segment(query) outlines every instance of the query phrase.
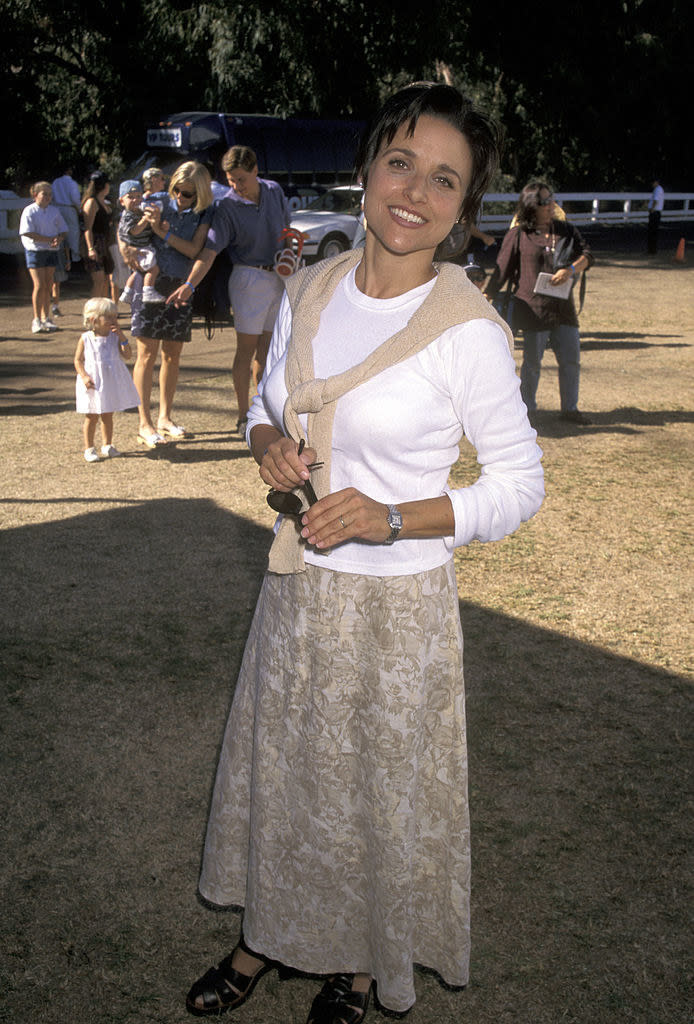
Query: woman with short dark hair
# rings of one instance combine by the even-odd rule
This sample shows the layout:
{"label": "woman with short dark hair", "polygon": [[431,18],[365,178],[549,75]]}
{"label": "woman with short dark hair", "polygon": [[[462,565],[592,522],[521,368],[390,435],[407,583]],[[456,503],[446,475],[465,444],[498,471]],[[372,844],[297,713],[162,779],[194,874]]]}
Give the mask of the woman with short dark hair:
{"label": "woman with short dark hair", "polygon": [[[374,982],[382,1005],[402,1013],[415,1002],[413,963],[429,966],[452,986],[468,981],[470,860],[462,644],[453,550],[460,545],[503,538],[536,512],[543,497],[541,458],[520,397],[508,330],[460,267],[435,262],[436,249],[460,217],[473,218],[496,161],[496,130],[451,87],[420,82],[389,99],[366,138],[361,163],[367,231],[364,247],[316,264],[288,279],[263,379],[249,414],[249,444],[279,521],[229,717],[209,818],[199,891],[211,904],[244,906],[243,935],[235,950],[191,987],[186,1004],[194,1015],[215,1014],[243,1003],[263,974],[282,965],[329,977],[308,1011],[309,1024],[357,1024],[364,1018]],[[474,485],[454,488],[447,483],[464,432],[476,449],[483,470]]]}

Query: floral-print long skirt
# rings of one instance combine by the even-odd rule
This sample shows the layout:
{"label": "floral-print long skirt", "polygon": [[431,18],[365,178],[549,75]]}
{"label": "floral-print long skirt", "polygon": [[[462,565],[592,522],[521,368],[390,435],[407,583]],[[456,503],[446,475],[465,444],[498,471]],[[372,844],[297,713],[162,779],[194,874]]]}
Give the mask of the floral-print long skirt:
{"label": "floral-print long skirt", "polygon": [[200,885],[201,895],[214,904],[244,906],[243,935],[251,948],[308,973],[368,973],[376,979],[380,1002],[391,1010],[404,1011],[415,1002],[413,963],[433,968],[450,985],[465,985],[468,981],[470,852],[461,629],[453,563],[415,575],[383,578],[348,574],[308,565],[305,573],[283,576],[267,573],[258,601],[225,734],[210,813]]}

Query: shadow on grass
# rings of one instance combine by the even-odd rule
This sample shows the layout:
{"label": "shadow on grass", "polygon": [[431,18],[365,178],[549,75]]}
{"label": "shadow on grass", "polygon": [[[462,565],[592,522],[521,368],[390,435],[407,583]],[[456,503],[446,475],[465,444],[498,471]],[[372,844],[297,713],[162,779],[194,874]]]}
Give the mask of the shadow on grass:
{"label": "shadow on grass", "polygon": [[[170,440],[154,449],[147,449],[144,445],[132,457],[145,454],[149,459],[167,461],[173,464],[198,464],[210,462],[222,462],[253,458],[243,439],[236,433],[228,432],[214,436],[208,432],[204,437],[195,433],[183,441]],[[236,448],[229,447],[230,442],[235,442],[240,446]],[[223,444],[224,448],[214,447]],[[199,447],[202,445],[211,447]]]}
{"label": "shadow on grass", "polygon": [[[691,347],[690,343],[680,342],[664,343],[638,340],[642,339],[663,338],[679,338],[683,335],[661,335],[650,333],[624,332],[581,332],[581,351],[590,351],[631,350],[657,348],[679,349]],[[523,347],[522,334],[514,337],[514,349],[522,351]]]}
{"label": "shadow on grass", "polygon": [[[47,353],[43,360],[37,359],[33,362],[6,362],[0,366],[0,416],[43,416],[75,411],[74,383],[75,376],[70,357],[59,363],[51,362]],[[181,368],[180,385],[185,388],[186,406],[186,415],[196,412],[200,405],[196,403],[195,398],[212,390],[219,379],[229,379],[229,393],[231,402],[231,379],[227,370],[208,367],[189,366]],[[236,432],[229,430],[226,434],[232,439],[242,440]],[[212,436],[212,432],[195,431],[197,437]],[[158,388],[158,376],[155,376],[154,394]],[[215,431],[215,437],[226,432]],[[23,385],[25,380],[32,381],[30,385]],[[128,414],[122,413],[115,414],[119,417]]]}
{"label": "shadow on grass", "polygon": [[[590,351],[630,350],[659,348],[678,349],[692,347],[688,342],[652,342],[651,339],[681,338],[681,335],[627,332],[581,332],[581,351]],[[638,339],[650,339],[644,341]]]}
{"label": "shadow on grass", "polygon": [[591,410],[587,414],[591,422],[587,425],[579,425],[559,419],[559,411],[539,410],[533,414],[533,424],[540,437],[558,438],[599,433],[613,433],[632,434],[649,427],[660,427],[673,423],[694,423],[694,411],[684,410],[642,410],[636,407],[621,407],[607,412],[595,412]]}
{"label": "shadow on grass", "polygon": [[[184,1020],[182,998],[190,981],[233,944],[239,923],[234,915],[207,913],[194,896],[209,795],[229,699],[269,549],[270,533],[206,501],[165,499],[9,530],[0,536],[4,583],[2,669],[4,701],[2,758],[5,778],[0,805],[5,823],[2,933],[4,998],[0,1019],[73,1024]],[[509,1022],[611,1024],[615,1019],[660,1024],[681,1023],[689,985],[686,898],[688,849],[686,725],[688,712],[686,680],[467,602],[460,602],[466,643],[473,853],[474,930],[472,983],[465,993],[446,992],[429,975],[419,974],[412,1022]],[[316,984],[299,978],[283,984],[265,980],[243,1014],[248,1021],[304,1021]]]}

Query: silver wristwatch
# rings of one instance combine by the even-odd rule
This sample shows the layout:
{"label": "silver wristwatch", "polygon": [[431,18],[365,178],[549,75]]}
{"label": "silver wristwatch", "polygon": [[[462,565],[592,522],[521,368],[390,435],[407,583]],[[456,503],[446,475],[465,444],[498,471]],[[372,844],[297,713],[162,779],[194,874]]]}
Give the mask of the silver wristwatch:
{"label": "silver wristwatch", "polygon": [[402,527],[402,516],[398,508],[394,505],[388,503],[387,508],[388,512],[387,516],[388,524],[391,530],[389,537],[384,542],[385,545],[392,545],[398,536]]}

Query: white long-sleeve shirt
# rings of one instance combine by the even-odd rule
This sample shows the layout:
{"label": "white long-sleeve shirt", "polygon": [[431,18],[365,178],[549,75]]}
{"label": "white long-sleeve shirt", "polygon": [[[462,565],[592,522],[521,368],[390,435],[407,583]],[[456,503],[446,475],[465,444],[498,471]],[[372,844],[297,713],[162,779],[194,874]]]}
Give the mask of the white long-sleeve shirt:
{"label": "white long-sleeve shirt", "polygon": [[[504,538],[539,509],[544,495],[541,455],[520,396],[519,382],[504,331],[492,320],[478,319],[447,330],[421,352],[367,380],[338,400],[334,418],[331,463],[331,493],[352,485],[381,503],[395,503],[449,495],[455,516],[455,536],[425,539],[399,539],[392,547],[356,540],[334,547],[327,556],[307,546],[304,561],[337,571],[386,576],[417,573],[446,563],[455,546]],[[323,313],[313,346],[315,375],[324,379],[359,363],[385,340],[404,327],[433,285],[433,281],[393,299],[373,299],[357,290],[353,270],[344,277]],[[285,354],[291,331],[292,311],[285,296],[280,309],[263,378],[249,414],[248,433],[259,423],[271,424],[283,431],[283,410],[286,399]],[[448,485],[449,470],[459,457],[459,445],[463,432],[476,449],[482,473],[473,485],[454,489]],[[308,417],[300,416],[304,430]]]}

